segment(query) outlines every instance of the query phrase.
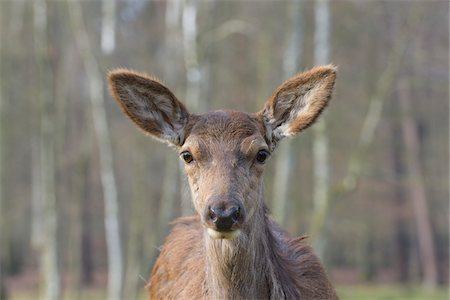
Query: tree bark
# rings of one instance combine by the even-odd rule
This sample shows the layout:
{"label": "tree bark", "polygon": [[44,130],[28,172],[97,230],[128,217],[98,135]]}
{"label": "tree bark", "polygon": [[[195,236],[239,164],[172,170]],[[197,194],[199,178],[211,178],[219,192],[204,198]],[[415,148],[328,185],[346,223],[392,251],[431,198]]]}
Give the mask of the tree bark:
{"label": "tree bark", "polygon": [[[291,139],[286,139],[279,146],[275,168],[274,177],[273,195],[272,199],[273,207],[273,214],[280,224],[285,225],[287,211],[289,204],[289,188],[292,183],[294,163],[294,151]],[[287,7],[290,15],[291,33],[285,53],[283,64],[283,71],[285,79],[294,75],[299,71],[300,67],[302,52],[303,29],[302,3],[301,1],[290,1]]]}
{"label": "tree bark", "polygon": [[[326,119],[323,117],[317,122],[313,128],[313,160],[314,164],[313,211],[312,223],[310,233],[313,240],[313,245],[319,257],[323,257],[324,243],[323,229],[329,204],[329,198],[330,180],[328,138],[327,132]],[[329,4],[328,0],[318,0],[315,6],[315,49],[314,56],[316,65],[327,64],[329,59],[329,51],[330,45],[329,38],[330,24]]]}
{"label": "tree bark", "polygon": [[110,140],[104,103],[103,83],[97,60],[94,56],[89,40],[83,19],[80,2],[76,1],[68,1],[70,19],[77,47],[81,56],[89,84],[89,96],[91,103],[92,116],[99,154],[101,179],[103,190],[105,213],[105,228],[108,258],[108,300],[118,300],[122,298],[123,278],[123,267],[122,250],[120,233],[119,212],[116,180],[113,168],[113,163],[112,148]]}
{"label": "tree bark", "polygon": [[423,274],[423,285],[427,288],[436,288],[438,277],[436,255],[434,243],[434,237],[427,204],[426,190],[424,184],[419,152],[420,145],[416,125],[413,116],[409,83],[406,79],[402,79],[399,83],[399,101],[401,112],[402,130],[405,147],[405,154],[407,175],[409,186],[408,191],[413,207],[419,245],[419,251]]}
{"label": "tree bark", "polygon": [[44,286],[41,295],[41,299],[59,299],[61,291],[60,288],[60,278],[58,266],[57,219],[55,182],[55,151],[54,138],[55,134],[54,99],[52,92],[53,91],[50,64],[48,52],[47,31],[48,9],[47,4],[45,0],[34,1],[33,13],[35,33],[34,31],[34,43],[39,82],[38,86],[39,90],[38,94],[40,109],[39,161],[40,197],[40,213],[36,218],[42,218],[41,223],[41,232],[33,232],[40,235],[36,244],[40,257],[40,270]]}

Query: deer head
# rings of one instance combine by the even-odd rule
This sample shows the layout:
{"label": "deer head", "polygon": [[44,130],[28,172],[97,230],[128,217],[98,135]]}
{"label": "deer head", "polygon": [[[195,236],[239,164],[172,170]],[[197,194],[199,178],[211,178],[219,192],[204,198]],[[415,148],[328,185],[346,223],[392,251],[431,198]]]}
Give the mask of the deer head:
{"label": "deer head", "polygon": [[327,105],[331,97],[336,75],[336,67],[329,65],[315,68],[295,76],[278,87],[260,112],[254,113],[221,110],[200,115],[191,114],[172,92],[157,80],[146,75],[122,69],[116,70],[109,73],[110,90],[125,114],[144,132],[173,146],[178,150],[180,157],[185,163],[185,167],[189,182],[194,206],[209,236],[215,239],[233,239],[241,233],[250,230],[254,221],[264,210],[262,191],[262,175],[265,164],[282,138],[295,135],[312,124]]}

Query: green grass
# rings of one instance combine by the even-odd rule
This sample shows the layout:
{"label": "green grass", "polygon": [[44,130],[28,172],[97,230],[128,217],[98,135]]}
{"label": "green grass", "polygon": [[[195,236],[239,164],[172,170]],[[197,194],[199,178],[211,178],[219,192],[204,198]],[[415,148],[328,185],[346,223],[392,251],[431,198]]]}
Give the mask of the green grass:
{"label": "green grass", "polygon": [[[84,289],[78,294],[70,293],[65,291],[61,297],[61,300],[104,300],[107,298],[106,291],[101,289]],[[13,300],[33,300],[38,299],[37,295],[37,291],[32,292],[28,291],[18,291],[10,294],[8,299]],[[147,299],[146,291],[143,289],[139,291],[137,300],[143,300]]]}
{"label": "green grass", "polygon": [[403,286],[380,286],[360,285],[355,286],[338,286],[337,289],[338,294],[341,300],[444,300],[449,299],[448,289],[444,288],[433,290],[422,289],[416,286],[407,287]]}
{"label": "green grass", "polygon": [[[442,288],[435,290],[430,290],[422,289],[417,286],[412,286],[408,287],[402,286],[357,285],[355,286],[338,286],[337,289],[338,294],[341,300],[444,300],[449,299],[448,289]],[[106,294],[104,290],[96,289],[87,289],[82,291],[80,295],[68,295],[66,292],[61,299],[66,300],[78,299],[87,300],[102,300],[106,298]],[[10,295],[12,300],[32,300],[36,299],[36,293],[28,292],[17,292]],[[141,290],[139,294],[139,300],[147,299],[145,290]]]}

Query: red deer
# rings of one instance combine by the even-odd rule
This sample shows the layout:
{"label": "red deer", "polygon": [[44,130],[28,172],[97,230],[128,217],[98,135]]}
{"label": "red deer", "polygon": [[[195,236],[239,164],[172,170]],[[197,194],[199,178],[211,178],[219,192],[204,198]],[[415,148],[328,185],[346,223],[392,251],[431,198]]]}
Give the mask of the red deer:
{"label": "red deer", "polygon": [[302,237],[292,238],[271,219],[264,200],[262,175],[265,164],[282,138],[294,135],[313,124],[330,100],[336,76],[336,67],[330,65],[317,67],[293,77],[277,88],[262,110],[256,113],[249,113],[227,110],[220,110],[199,115],[190,113],[168,88],[156,80],[146,75],[123,69],[115,70],[109,73],[110,90],[125,114],[144,132],[175,147],[184,162],[196,215],[177,219],[167,239],[153,268],[148,288],[151,299],[337,299],[336,294],[320,262]]}

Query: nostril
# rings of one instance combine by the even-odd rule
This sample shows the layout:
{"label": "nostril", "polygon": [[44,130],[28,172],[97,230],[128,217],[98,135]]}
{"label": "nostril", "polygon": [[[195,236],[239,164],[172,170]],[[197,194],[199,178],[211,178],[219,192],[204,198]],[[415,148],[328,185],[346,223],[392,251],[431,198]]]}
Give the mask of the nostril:
{"label": "nostril", "polygon": [[208,216],[211,221],[215,223],[216,222],[218,217],[217,214],[213,208],[209,208]]}
{"label": "nostril", "polygon": [[237,221],[240,216],[240,207],[232,207],[232,210],[230,214],[232,219],[234,220],[232,221]]}

